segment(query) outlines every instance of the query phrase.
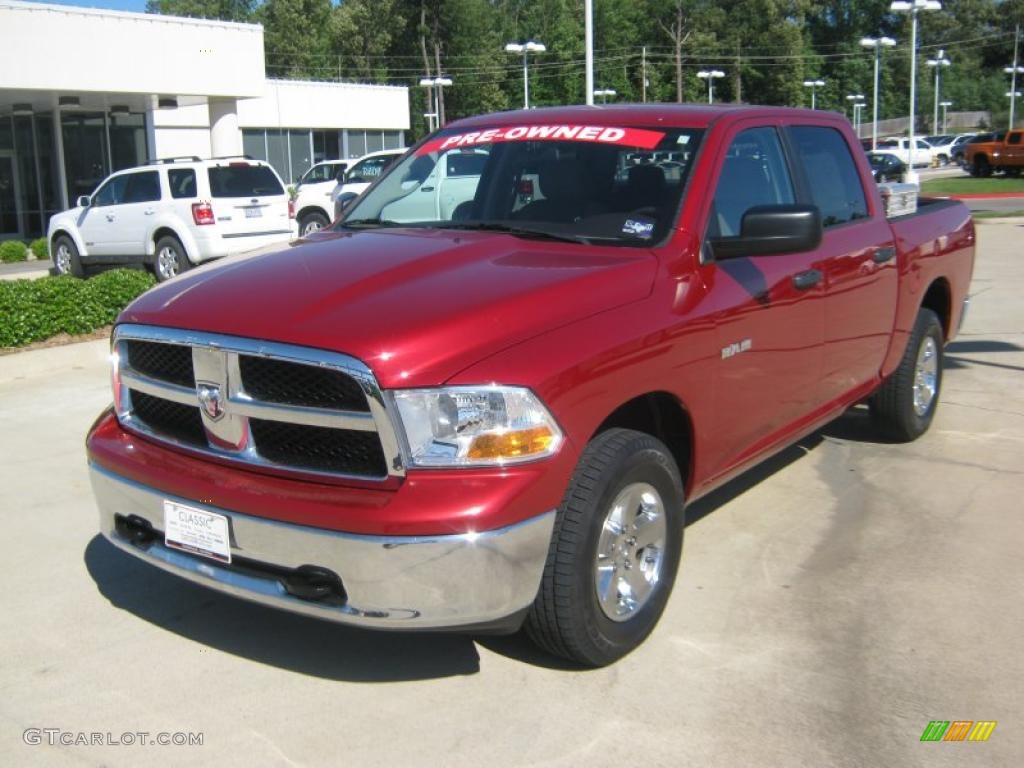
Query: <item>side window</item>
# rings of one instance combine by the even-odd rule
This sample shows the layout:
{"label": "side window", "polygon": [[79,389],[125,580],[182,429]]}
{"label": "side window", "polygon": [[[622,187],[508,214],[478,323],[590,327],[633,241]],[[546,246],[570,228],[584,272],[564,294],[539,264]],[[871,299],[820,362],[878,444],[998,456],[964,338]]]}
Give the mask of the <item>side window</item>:
{"label": "side window", "polygon": [[791,129],[798,162],[803,168],[813,202],[820,210],[823,224],[826,228],[867,217],[867,206],[863,188],[852,156],[843,135],[837,129],[815,126],[798,126]]}
{"label": "side window", "polygon": [[771,126],[746,130],[737,135],[728,149],[716,189],[707,235],[709,239],[740,235],[742,216],[752,207],[766,205],[791,204],[795,202],[793,188],[777,132]]}
{"label": "side window", "polygon": [[160,200],[161,194],[158,170],[128,174],[124,198],[124,203],[140,203]]}
{"label": "side window", "polygon": [[185,198],[192,198],[197,197],[196,174],[193,169],[173,169],[168,171],[168,179],[172,197],[176,199]]}
{"label": "side window", "polygon": [[122,175],[111,178],[99,188],[92,198],[92,206],[97,207],[121,204],[124,200],[125,187],[127,182],[127,175]]}
{"label": "side window", "polygon": [[1016,145],[1021,143],[1021,138],[1022,134],[1018,132],[1010,134],[1008,138],[1007,143]]}

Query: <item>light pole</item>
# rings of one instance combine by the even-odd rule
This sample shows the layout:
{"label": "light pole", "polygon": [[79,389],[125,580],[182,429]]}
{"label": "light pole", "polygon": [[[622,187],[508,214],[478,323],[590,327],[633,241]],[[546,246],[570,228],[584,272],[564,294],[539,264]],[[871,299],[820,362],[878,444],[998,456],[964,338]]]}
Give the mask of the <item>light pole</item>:
{"label": "light pole", "polygon": [[939,133],[938,124],[938,117],[940,93],[940,74],[942,67],[949,66],[952,62],[944,56],[944,50],[940,49],[936,58],[927,60],[927,64],[935,69],[935,82],[934,103],[933,126],[933,131],[937,134]]}
{"label": "light pole", "polygon": [[505,45],[505,51],[511,53],[522,53],[523,62],[524,109],[529,109],[529,89],[528,56],[531,53],[542,53],[546,51],[546,45],[532,41],[524,43],[510,43]]}
{"label": "light pole", "polygon": [[818,79],[814,80],[809,80],[803,81],[803,86],[811,88],[812,102],[811,109],[816,110],[816,89],[825,85],[825,81]]}
{"label": "light pole", "polygon": [[602,101],[602,104],[605,104],[607,97],[615,97],[618,93],[613,89],[597,89],[592,92],[595,97],[600,97]]}
{"label": "light pole", "polygon": [[1009,118],[1009,130],[1014,129],[1015,102],[1018,95],[1016,88],[1017,82],[1017,74],[1024,74],[1024,67],[1019,66],[1018,58],[1018,54],[1020,34],[1020,25],[1015,25],[1014,42],[1014,51],[1013,66],[1004,69],[1004,73],[1011,74],[1011,88],[1008,94],[1011,100]]}
{"label": "light pole", "polygon": [[892,12],[905,12],[910,14],[912,19],[911,68],[909,114],[910,123],[909,128],[908,159],[909,167],[906,176],[907,182],[918,184],[918,176],[913,169],[916,140],[915,132],[916,92],[916,56],[918,17],[919,12],[925,10],[941,10],[941,3],[936,0],[894,0],[889,7]]}
{"label": "light pole", "polygon": [[872,151],[877,150],[878,128],[879,93],[880,62],[881,48],[886,47],[892,47],[896,45],[896,41],[888,37],[881,36],[877,38],[866,37],[861,39],[860,44],[865,47],[874,48],[875,53],[874,60],[873,110],[872,133]]}
{"label": "light pole", "polygon": [[431,104],[430,109],[433,111],[423,114],[428,120],[428,129],[432,131],[440,127],[441,123],[439,112],[439,100],[434,89],[439,89],[453,84],[452,78],[440,75],[432,78],[427,77],[423,78],[419,81],[420,85],[428,88]]}
{"label": "light pole", "polygon": [[860,137],[860,111],[864,105],[863,101],[864,99],[864,94],[847,94],[846,99],[852,103],[853,115],[853,121],[858,140]]}
{"label": "light pole", "polygon": [[697,77],[706,80],[708,85],[708,105],[713,104],[713,83],[715,79],[722,78],[726,75],[723,71],[711,69],[713,70],[702,70],[697,72]]}
{"label": "light pole", "polygon": [[942,101],[939,105],[943,109],[942,116],[942,134],[946,134],[947,128],[947,108],[953,105],[953,102],[949,101]]}

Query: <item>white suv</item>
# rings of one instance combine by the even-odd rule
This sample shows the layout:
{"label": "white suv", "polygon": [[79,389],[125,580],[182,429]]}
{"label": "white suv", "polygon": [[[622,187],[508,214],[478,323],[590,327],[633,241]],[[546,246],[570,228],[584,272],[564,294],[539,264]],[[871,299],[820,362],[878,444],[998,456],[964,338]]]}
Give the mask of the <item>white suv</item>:
{"label": "white suv", "polygon": [[333,220],[333,210],[332,193],[338,183],[343,182],[348,162],[340,160],[331,160],[318,163],[310,168],[300,179],[293,194],[295,214],[300,236],[304,236],[327,226]]}
{"label": "white suv", "polygon": [[406,149],[377,151],[367,154],[355,160],[346,173],[344,179],[339,181],[331,194],[334,202],[334,219],[339,218],[342,211],[375,181],[394,163],[406,153]]}
{"label": "white suv", "polygon": [[85,265],[103,263],[144,263],[152,269],[159,281],[164,281],[204,261],[286,242],[297,236],[291,202],[279,177],[270,165],[262,161],[239,157],[204,160],[194,158],[165,160],[111,174],[92,195],[78,198],[77,207],[53,216],[49,222],[48,239],[56,273],[83,276]]}

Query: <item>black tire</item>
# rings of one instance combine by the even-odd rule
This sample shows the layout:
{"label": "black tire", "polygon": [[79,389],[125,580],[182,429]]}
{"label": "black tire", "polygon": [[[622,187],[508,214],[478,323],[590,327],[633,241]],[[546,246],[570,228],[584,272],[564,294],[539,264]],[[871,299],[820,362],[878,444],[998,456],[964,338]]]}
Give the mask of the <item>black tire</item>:
{"label": "black tire", "polygon": [[299,233],[302,238],[307,235],[320,230],[328,226],[330,222],[325,215],[319,212],[311,212],[301,217],[299,224]]}
{"label": "black tire", "polygon": [[975,159],[972,169],[972,176],[983,177],[989,177],[993,174],[993,169],[986,156],[980,156]]}
{"label": "black tire", "polygon": [[937,158],[939,165],[944,166],[948,166],[950,163],[950,159],[948,155],[944,154],[940,154]]}
{"label": "black tire", "polygon": [[[683,488],[679,470],[665,445],[649,434],[618,428],[601,433],[587,446],[577,466],[556,517],[552,539],[538,594],[523,625],[529,638],[545,651],[588,666],[603,666],[617,660],[637,647],[652,632],[668,601],[681,555],[684,520]],[[612,570],[611,565],[631,560],[641,576],[654,557],[661,556],[657,581],[636,608],[630,609],[618,586],[606,591],[625,612],[620,620],[610,619],[598,596],[598,545],[613,503],[620,494],[637,488],[654,490],[662,505],[665,528],[660,551],[656,546],[628,551],[606,547],[605,572],[618,585],[619,575],[632,570]],[[640,532],[635,528],[623,531],[619,540],[624,547],[635,547]],[[623,519],[638,521],[643,516],[629,511]],[[645,501],[653,498],[648,491],[643,497]],[[633,510],[624,503],[622,509]],[[615,540],[616,534],[605,534]]]}
{"label": "black tire", "polygon": [[172,236],[164,236],[157,241],[152,262],[150,266],[158,282],[164,282],[187,271],[192,266],[183,247],[178,239]]}
{"label": "black tire", "polygon": [[[919,313],[899,367],[882,385],[869,401],[872,416],[878,426],[887,437],[900,442],[910,442],[921,436],[929,428],[935,413],[941,389],[943,358],[944,335],[941,323],[937,315],[930,309],[922,308]],[[919,357],[927,353],[923,351],[930,342],[934,362],[932,394],[925,405],[923,394],[927,388],[917,391],[917,383]]]}
{"label": "black tire", "polygon": [[58,275],[69,275],[80,278],[85,276],[84,266],[81,261],[79,253],[72,239],[64,234],[54,239],[53,244],[53,274]]}

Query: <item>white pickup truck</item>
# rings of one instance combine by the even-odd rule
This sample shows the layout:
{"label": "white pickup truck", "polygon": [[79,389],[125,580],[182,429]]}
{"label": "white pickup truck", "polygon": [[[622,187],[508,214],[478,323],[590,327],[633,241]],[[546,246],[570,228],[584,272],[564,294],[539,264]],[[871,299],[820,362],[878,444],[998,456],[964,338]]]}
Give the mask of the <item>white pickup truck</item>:
{"label": "white pickup truck", "polygon": [[919,138],[915,138],[915,147],[913,155],[913,164],[910,160],[909,139],[905,138],[887,138],[878,142],[877,151],[891,154],[896,156],[908,166],[919,167],[929,167],[937,161],[939,152],[924,140]]}
{"label": "white pickup truck", "polygon": [[404,196],[386,205],[380,214],[383,219],[395,221],[428,220],[448,220],[456,217],[454,212],[460,205],[473,199],[484,167],[490,152],[478,149],[456,149],[443,153],[435,159],[427,154],[419,156],[411,165],[401,181],[401,188],[407,192]]}

